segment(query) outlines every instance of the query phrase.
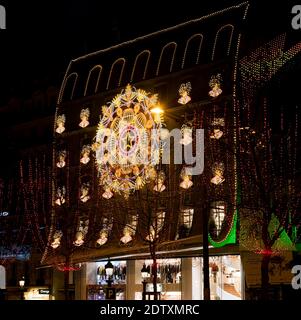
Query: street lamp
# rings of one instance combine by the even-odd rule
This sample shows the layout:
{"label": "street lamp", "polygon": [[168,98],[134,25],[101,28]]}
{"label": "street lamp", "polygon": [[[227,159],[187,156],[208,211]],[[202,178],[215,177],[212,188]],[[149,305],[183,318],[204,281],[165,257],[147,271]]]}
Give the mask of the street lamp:
{"label": "street lamp", "polygon": [[105,266],[105,271],[108,278],[107,282],[109,287],[111,287],[112,283],[112,279],[114,268],[114,267],[110,260],[108,260],[107,264]]}
{"label": "street lamp", "polygon": [[114,268],[113,264],[111,263],[110,258],[105,266],[105,269],[107,277],[108,277],[107,281],[108,285],[106,289],[106,300],[116,300],[116,290],[113,286],[112,288],[112,279]]}
{"label": "street lamp", "polygon": [[141,276],[143,280],[142,279],[143,289],[142,296],[142,300],[146,300],[146,283],[147,285],[146,277],[147,279],[149,272],[148,274],[148,269],[146,268],[146,264],[144,263],[142,268],[141,271]]}
{"label": "street lamp", "polygon": [[24,276],[19,280],[19,285],[21,293],[21,300],[24,300],[25,299],[24,294],[25,279]]}

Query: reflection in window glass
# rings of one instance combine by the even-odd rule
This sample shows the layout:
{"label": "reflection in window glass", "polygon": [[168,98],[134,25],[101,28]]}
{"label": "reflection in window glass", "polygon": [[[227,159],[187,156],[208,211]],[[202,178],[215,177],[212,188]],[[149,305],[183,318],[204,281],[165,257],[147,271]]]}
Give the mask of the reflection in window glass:
{"label": "reflection in window glass", "polygon": [[210,269],[210,282],[211,300],[241,300],[241,277],[240,256],[236,255],[225,255],[227,256],[210,257],[209,263]]}

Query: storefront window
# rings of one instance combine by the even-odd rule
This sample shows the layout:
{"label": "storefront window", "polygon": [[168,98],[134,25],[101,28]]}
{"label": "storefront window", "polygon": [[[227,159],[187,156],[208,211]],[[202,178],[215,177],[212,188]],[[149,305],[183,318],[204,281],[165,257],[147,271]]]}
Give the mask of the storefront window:
{"label": "storefront window", "polygon": [[224,256],[217,256],[209,258],[210,273],[210,282],[211,300],[241,300],[242,296],[241,291],[241,263],[240,256],[236,255],[226,255]]}
{"label": "storefront window", "polygon": [[[90,263],[88,275],[87,294],[87,300],[105,300],[105,295],[106,289],[108,285],[108,278],[106,274],[105,267],[107,261],[100,262]],[[110,261],[113,265],[112,285],[116,291],[116,300],[125,300],[126,282],[126,261]]]}

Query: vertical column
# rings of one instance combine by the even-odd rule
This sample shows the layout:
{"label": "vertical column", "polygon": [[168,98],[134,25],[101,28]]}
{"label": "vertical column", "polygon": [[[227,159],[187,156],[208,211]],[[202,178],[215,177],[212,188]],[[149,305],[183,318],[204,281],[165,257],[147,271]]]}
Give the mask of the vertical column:
{"label": "vertical column", "polygon": [[55,298],[55,300],[64,300],[64,273],[62,272],[60,272],[55,269],[53,269],[53,280],[52,289],[52,293]]}
{"label": "vertical column", "polygon": [[181,270],[182,280],[181,278],[182,286],[182,300],[192,300],[192,258],[182,258],[181,264],[182,264]]}
{"label": "vertical column", "polygon": [[192,259],[192,300],[201,300],[203,297],[202,293],[203,289],[202,284],[202,273],[201,262],[201,258],[197,257],[193,258]]}
{"label": "vertical column", "polygon": [[74,274],[75,292],[75,300],[85,300],[87,299],[86,292],[86,285],[87,279],[86,268],[86,264],[82,264],[82,266],[80,270],[75,272]]}
{"label": "vertical column", "polygon": [[240,264],[241,276],[241,300],[245,300],[245,274],[243,264],[240,256],[240,262],[241,260]]}
{"label": "vertical column", "polygon": [[136,283],[136,275],[135,277],[136,269],[135,260],[127,260],[126,269],[126,300],[133,300],[135,299]]}

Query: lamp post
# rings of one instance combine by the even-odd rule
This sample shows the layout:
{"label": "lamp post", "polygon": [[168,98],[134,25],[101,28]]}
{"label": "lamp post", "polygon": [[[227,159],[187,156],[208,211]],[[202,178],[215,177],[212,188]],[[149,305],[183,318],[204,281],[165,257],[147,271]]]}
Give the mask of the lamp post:
{"label": "lamp post", "polygon": [[106,275],[108,279],[107,280],[108,285],[106,291],[106,299],[109,300],[114,300],[116,299],[116,295],[115,288],[112,287],[113,280],[112,279],[114,268],[113,264],[111,263],[110,258],[105,266]]}
{"label": "lamp post", "polygon": [[24,293],[25,280],[24,275],[19,281],[19,285],[21,293],[21,300],[25,300]]}
{"label": "lamp post", "polygon": [[146,279],[148,276],[148,268],[147,270],[146,266],[144,262],[142,269],[141,270],[141,276],[143,280],[142,279],[143,289],[142,296],[142,300],[146,300],[146,286],[147,282]]}

